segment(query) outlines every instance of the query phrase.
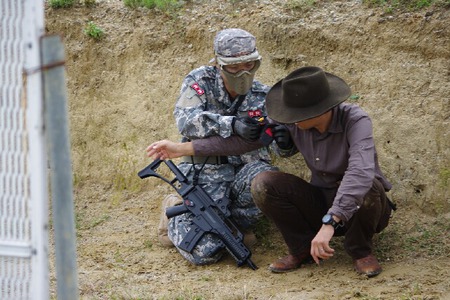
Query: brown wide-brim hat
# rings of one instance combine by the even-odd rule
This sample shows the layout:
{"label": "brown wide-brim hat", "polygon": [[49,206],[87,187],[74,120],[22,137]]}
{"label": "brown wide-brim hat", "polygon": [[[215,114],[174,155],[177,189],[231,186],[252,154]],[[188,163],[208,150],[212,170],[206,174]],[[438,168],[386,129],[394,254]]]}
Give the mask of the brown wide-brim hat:
{"label": "brown wide-brim hat", "polygon": [[351,93],[351,89],[344,80],[332,74],[325,72],[320,67],[303,67],[294,71],[278,82],[271,88],[266,97],[266,104],[268,116],[272,119],[280,123],[291,124],[313,118],[321,115],[347,99]]}

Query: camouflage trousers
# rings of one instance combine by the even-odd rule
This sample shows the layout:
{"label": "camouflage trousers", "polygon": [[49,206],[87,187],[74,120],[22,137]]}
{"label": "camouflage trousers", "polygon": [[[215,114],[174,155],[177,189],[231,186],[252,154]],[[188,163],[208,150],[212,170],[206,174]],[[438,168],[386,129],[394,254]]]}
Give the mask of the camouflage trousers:
{"label": "camouflage trousers", "polygon": [[[277,168],[263,161],[256,161],[237,167],[230,165],[205,165],[206,168],[201,171],[199,178],[199,184],[211,198],[215,201],[227,196],[230,200],[230,211],[234,221],[242,229],[248,228],[255,224],[263,215],[261,211],[257,208],[252,199],[250,190],[251,182],[256,175],[264,171],[277,170]],[[178,247],[191,227],[193,217],[191,213],[186,213],[169,219],[168,236],[182,256],[195,265],[202,265],[214,263],[220,259],[224,253],[224,248],[222,243],[218,237],[212,234],[205,234],[199,241],[191,253],[184,251]],[[179,168],[191,181],[193,177],[193,170],[191,164],[180,164]]]}

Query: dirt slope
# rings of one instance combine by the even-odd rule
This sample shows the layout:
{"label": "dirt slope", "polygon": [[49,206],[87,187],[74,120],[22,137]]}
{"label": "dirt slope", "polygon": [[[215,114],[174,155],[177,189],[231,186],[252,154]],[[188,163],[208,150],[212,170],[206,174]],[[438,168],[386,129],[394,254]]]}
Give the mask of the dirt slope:
{"label": "dirt slope", "polygon": [[[77,223],[79,284],[82,299],[426,299],[450,299],[449,217],[450,137],[450,9],[430,8],[422,11],[387,14],[380,8],[369,8],[356,1],[321,1],[311,10],[292,10],[287,4],[296,1],[188,1],[177,17],[143,9],[133,10],[124,7],[120,0],[104,1],[92,8],[77,7],[66,10],[46,9],[46,32],[62,34],[65,44]],[[178,139],[172,112],[182,79],[192,68],[208,63],[212,55],[212,41],[216,31],[226,27],[242,27],[257,36],[263,63],[257,77],[264,83],[273,84],[296,68],[307,65],[317,65],[346,79],[352,87],[351,101],[358,103],[372,116],[381,165],[394,186],[391,196],[400,206],[387,230],[376,239],[378,253],[384,268],[382,275],[369,280],[355,274],[338,238],[335,242],[336,257],[320,266],[311,265],[289,274],[270,274],[266,266],[286,251],[278,233],[272,227],[253,249],[253,259],[260,269],[237,268],[230,256],[214,266],[194,267],[184,261],[173,249],[167,250],[158,246],[155,230],[159,217],[161,199],[170,189],[157,179],[140,180],[135,174],[150,162],[144,155],[144,149],[150,142],[163,138]],[[276,160],[279,166],[292,173],[308,176],[299,156],[288,160]],[[105,37],[97,42],[83,34],[87,21],[92,21],[105,31]]]}

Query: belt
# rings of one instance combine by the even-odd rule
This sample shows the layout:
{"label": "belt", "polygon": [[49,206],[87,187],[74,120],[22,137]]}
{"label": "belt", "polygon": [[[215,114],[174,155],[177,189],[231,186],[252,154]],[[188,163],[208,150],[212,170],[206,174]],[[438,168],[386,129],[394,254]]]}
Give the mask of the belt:
{"label": "belt", "polygon": [[229,159],[225,156],[211,156],[207,157],[203,156],[183,156],[181,161],[193,164],[204,164],[206,159],[206,164],[227,164]]}

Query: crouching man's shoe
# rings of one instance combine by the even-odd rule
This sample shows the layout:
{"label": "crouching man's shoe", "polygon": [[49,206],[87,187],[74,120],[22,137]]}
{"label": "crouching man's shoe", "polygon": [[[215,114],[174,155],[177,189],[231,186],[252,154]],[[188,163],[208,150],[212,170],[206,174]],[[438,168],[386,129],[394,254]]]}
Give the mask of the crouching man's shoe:
{"label": "crouching man's shoe", "polygon": [[165,213],[167,208],[173,206],[177,205],[182,203],[182,201],[177,195],[173,194],[169,194],[169,195],[165,197],[162,203],[162,210],[159,223],[157,229],[158,239],[161,245],[165,247],[172,247],[174,246],[171,240],[169,239],[168,234],[168,225],[169,221]]}
{"label": "crouching man's shoe", "polygon": [[294,254],[289,254],[289,255],[279,259],[273,263],[269,266],[269,270],[270,270],[275,273],[282,273],[289,272],[301,267],[301,265],[312,262],[312,258],[311,256],[308,247],[308,249],[298,254],[292,255]]}
{"label": "crouching man's shoe", "polygon": [[353,261],[354,267],[357,273],[365,275],[369,277],[373,277],[381,273],[382,269],[376,257],[371,254],[367,256],[359,259],[354,259]]}

